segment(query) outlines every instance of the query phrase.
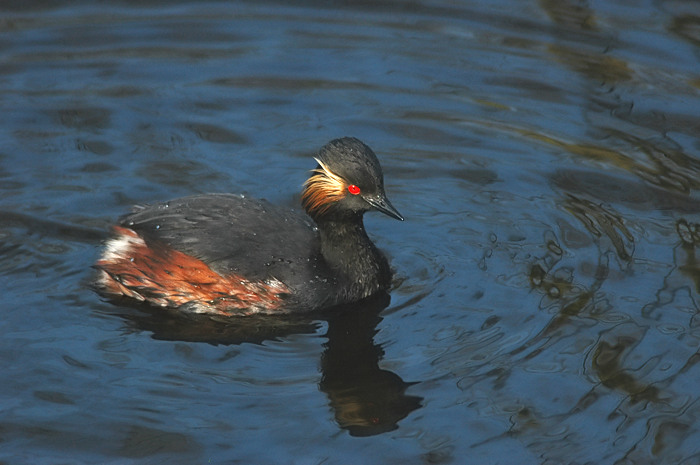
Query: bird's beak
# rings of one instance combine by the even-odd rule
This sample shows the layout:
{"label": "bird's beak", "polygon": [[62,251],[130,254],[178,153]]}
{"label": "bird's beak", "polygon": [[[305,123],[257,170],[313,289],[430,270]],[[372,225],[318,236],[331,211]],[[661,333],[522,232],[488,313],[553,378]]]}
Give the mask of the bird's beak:
{"label": "bird's beak", "polygon": [[393,206],[386,197],[385,195],[379,194],[381,195],[363,197],[369,204],[377,210],[389,216],[401,221],[404,221],[404,219],[401,215]]}

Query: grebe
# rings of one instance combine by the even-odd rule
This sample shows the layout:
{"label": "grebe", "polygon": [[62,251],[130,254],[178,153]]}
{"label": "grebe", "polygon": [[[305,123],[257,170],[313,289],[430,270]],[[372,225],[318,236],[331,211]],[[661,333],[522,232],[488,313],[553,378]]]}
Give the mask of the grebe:
{"label": "grebe", "polygon": [[143,207],[136,207],[133,212],[120,219],[95,266],[98,270],[97,287],[104,294],[112,297],[125,296],[154,305],[192,312],[225,315],[247,315],[255,313],[285,313],[319,309],[360,300],[390,288],[391,271],[387,260],[366,235],[362,217],[366,211],[377,210],[399,220],[404,220],[387,198],[384,190],[382,169],[374,152],[358,139],[348,137],[334,140],[322,147],[315,159],[319,163],[303,186],[302,204],[306,214],[258,200],[231,194],[208,194],[191,196]]}

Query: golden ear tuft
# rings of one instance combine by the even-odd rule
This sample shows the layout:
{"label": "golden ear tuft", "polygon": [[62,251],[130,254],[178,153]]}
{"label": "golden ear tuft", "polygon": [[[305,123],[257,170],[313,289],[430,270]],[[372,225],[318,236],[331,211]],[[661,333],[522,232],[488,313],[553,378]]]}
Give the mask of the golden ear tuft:
{"label": "golden ear tuft", "polygon": [[344,198],[346,190],[345,188],[346,184],[345,180],[331,171],[323,162],[315,158],[320,167],[312,170],[313,175],[304,183],[304,189],[302,193],[302,203],[306,211],[310,214],[322,214],[334,203]]}

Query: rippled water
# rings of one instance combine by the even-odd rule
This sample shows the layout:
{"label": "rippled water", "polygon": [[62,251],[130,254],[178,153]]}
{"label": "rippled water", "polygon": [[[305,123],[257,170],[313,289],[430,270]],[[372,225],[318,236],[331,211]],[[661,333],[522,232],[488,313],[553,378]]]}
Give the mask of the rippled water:
{"label": "rippled water", "polygon": [[[13,2],[0,13],[0,286],[3,296],[0,323],[0,462],[41,464],[86,463],[266,463],[693,464],[700,461],[698,268],[700,155],[700,5],[694,1],[535,1],[449,2],[426,2],[176,3],[144,1],[108,4]],[[366,219],[370,234],[391,257],[398,274],[390,303],[381,300],[309,318],[223,321],[184,318],[102,301],[90,288],[91,268],[110,224],[131,205],[203,192],[243,192],[295,207],[314,152],[329,139],[354,134],[373,147],[384,164],[388,196],[407,219],[403,224],[374,214]]]}

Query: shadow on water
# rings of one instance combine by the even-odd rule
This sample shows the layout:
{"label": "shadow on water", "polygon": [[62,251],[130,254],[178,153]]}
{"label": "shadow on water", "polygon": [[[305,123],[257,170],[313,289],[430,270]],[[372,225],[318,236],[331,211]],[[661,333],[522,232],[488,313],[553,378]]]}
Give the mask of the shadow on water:
{"label": "shadow on water", "polygon": [[327,395],[339,426],[354,436],[372,436],[397,429],[399,421],[421,406],[422,397],[407,395],[405,391],[414,383],[404,382],[396,373],[379,368],[379,362],[384,354],[382,347],[374,342],[378,324],[383,320],[379,313],[389,305],[389,295],[381,295],[351,305],[339,306],[316,314],[294,315],[261,315],[237,318],[217,318],[208,316],[178,313],[122,300],[115,301],[120,315],[132,331],[149,331],[156,340],[200,342],[218,345],[236,345],[246,343],[262,344],[266,341],[277,340],[296,334],[315,334],[324,321],[327,325],[326,341],[320,363],[322,375],[318,388]]}

